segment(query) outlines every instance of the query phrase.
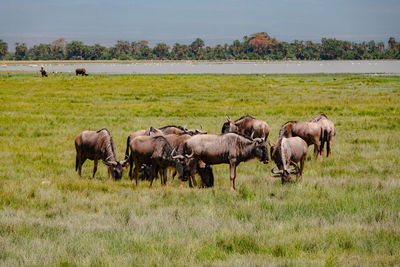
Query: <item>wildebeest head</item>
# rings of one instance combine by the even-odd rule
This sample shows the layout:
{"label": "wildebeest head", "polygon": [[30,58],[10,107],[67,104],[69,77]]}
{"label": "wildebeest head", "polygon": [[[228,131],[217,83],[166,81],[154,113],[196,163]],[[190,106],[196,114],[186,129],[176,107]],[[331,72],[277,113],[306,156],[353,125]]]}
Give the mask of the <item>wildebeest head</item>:
{"label": "wildebeest head", "polygon": [[187,181],[189,179],[190,175],[190,164],[193,158],[194,153],[193,153],[190,155],[185,154],[183,155],[176,155],[176,153],[175,149],[174,149],[171,154],[171,155],[175,162],[182,166],[183,168],[182,172],[183,174],[182,179],[183,181]]}
{"label": "wildebeest head", "polygon": [[224,134],[224,133],[237,132],[239,131],[239,127],[236,125],[235,124],[227,114],[227,122],[224,123],[222,127],[221,133]]}
{"label": "wildebeest head", "polygon": [[274,177],[281,177],[281,181],[283,185],[291,180],[291,174],[297,174],[298,170],[298,165],[293,162],[291,163],[295,164],[295,168],[285,169],[284,168],[278,171],[274,171],[275,167],[272,170],[271,168],[271,173],[274,174]]}
{"label": "wildebeest head", "polygon": [[200,125],[200,129],[186,129],[184,133],[187,134],[191,135],[191,136],[199,134],[207,134],[207,132],[202,131],[203,129],[202,125]]}
{"label": "wildebeest head", "polygon": [[111,175],[114,180],[119,180],[122,178],[123,168],[128,163],[128,159],[126,159],[126,160],[118,162],[114,161],[103,161],[103,163],[109,167],[111,172]]}
{"label": "wildebeest head", "polygon": [[256,157],[260,159],[263,163],[268,163],[269,161],[268,151],[266,143],[264,139],[260,138],[256,138],[252,140],[255,144],[255,153]]}
{"label": "wildebeest head", "polygon": [[139,170],[139,173],[143,173],[143,180],[147,180],[150,181],[151,179],[152,165],[144,164],[143,164]]}

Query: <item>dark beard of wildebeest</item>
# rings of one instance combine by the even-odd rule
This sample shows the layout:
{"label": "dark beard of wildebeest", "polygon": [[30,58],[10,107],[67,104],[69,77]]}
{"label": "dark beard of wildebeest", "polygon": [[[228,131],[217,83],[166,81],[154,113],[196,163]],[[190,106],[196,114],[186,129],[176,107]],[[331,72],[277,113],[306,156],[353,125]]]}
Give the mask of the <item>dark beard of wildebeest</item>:
{"label": "dark beard of wildebeest", "polygon": [[190,169],[191,179],[195,181],[194,176],[198,161],[201,160],[206,164],[210,165],[226,163],[230,165],[230,186],[231,190],[235,190],[236,167],[241,163],[254,158],[258,158],[262,162],[267,163],[269,159],[267,146],[265,140],[260,138],[251,139],[251,138],[234,133],[226,133],[228,134],[214,135],[195,135],[187,140],[184,145],[184,154],[193,154],[193,159],[190,164]]}
{"label": "dark beard of wildebeest", "polygon": [[[129,160],[130,166],[130,170],[129,174],[131,179],[135,178],[137,185],[138,181],[138,175],[139,171],[143,164],[152,165],[151,179],[150,186],[152,186],[153,181],[159,171],[161,175],[161,184],[165,186],[166,180],[165,176],[166,172],[166,168],[173,167],[177,169],[179,174],[183,172],[183,167],[179,160],[174,159],[171,155],[173,150],[171,146],[166,139],[162,136],[138,136],[132,140],[128,140],[129,147],[130,151]],[[133,170],[133,164],[135,165]],[[185,176],[184,172],[182,175]]]}
{"label": "dark beard of wildebeest", "polygon": [[[271,145],[270,154],[271,152],[271,158],[275,163],[279,170],[278,172],[274,172],[274,167],[271,171],[275,176],[273,177],[281,177],[282,184],[290,181],[292,171],[296,171],[297,181],[300,176],[301,180],[303,176],[304,163],[306,158],[308,145],[306,143],[302,138],[298,137],[293,137],[287,138],[283,137],[281,142],[275,146]],[[294,169],[290,169],[289,166],[294,166]],[[300,169],[297,164],[300,161]],[[272,152],[275,150],[275,153]]]}
{"label": "dark beard of wildebeest", "polygon": [[221,133],[229,133],[229,132],[242,134],[248,137],[259,138],[263,138],[261,139],[267,140],[270,132],[270,128],[267,123],[261,120],[256,119],[250,115],[246,115],[234,121],[231,120],[229,116],[227,116],[227,122],[224,123],[222,127]]}
{"label": "dark beard of wildebeest", "polygon": [[75,140],[76,156],[76,164],[75,168],[78,172],[79,176],[81,176],[81,169],[84,162],[89,159],[94,161],[93,178],[97,170],[98,159],[101,159],[106,166],[107,164],[109,174],[113,179],[118,180],[122,178],[123,168],[127,162],[127,160],[122,161],[118,163],[115,151],[115,146],[113,140],[109,131],[105,128],[98,131],[84,131],[76,136]]}
{"label": "dark beard of wildebeest", "polygon": [[326,143],[327,152],[326,155],[328,158],[330,154],[331,156],[332,150],[332,143],[334,138],[336,134],[336,130],[334,126],[334,123],[330,120],[328,118],[323,112],[319,115],[314,117],[310,120],[310,122],[314,122],[319,124],[323,131],[322,141],[320,147],[320,152],[322,156],[324,148],[324,143]]}
{"label": "dark beard of wildebeest", "polygon": [[286,138],[298,136],[306,142],[308,146],[314,145],[314,152],[316,159],[320,153],[320,148],[323,136],[323,131],[319,124],[314,122],[290,121],[283,124],[280,130],[278,139],[275,147],[279,147],[283,137],[287,137]]}
{"label": "dark beard of wildebeest", "polygon": [[88,76],[88,73],[87,73],[85,68],[78,68],[75,70],[76,74],[77,75]]}

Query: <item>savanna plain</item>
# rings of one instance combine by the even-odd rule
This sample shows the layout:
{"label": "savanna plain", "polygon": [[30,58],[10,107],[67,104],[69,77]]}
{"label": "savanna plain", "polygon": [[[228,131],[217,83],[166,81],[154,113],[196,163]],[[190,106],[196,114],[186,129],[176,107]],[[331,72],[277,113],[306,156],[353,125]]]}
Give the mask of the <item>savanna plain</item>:
{"label": "savanna plain", "polygon": [[[327,266],[350,265],[400,265],[400,77],[359,74],[265,75],[93,75],[78,77],[68,74],[50,74],[48,78],[41,78],[38,73],[0,73],[0,265],[12,266],[75,265],[83,266],[96,265],[187,265],[247,266],[262,265],[323,265]],[[74,138],[81,131],[108,128],[116,144],[118,161],[123,159],[128,134],[136,130],[175,124],[193,128],[202,127],[209,133],[219,133],[227,115],[234,119],[247,114],[266,121],[271,127],[270,141],[275,142],[281,125],[290,120],[306,121],[323,111],[335,124],[337,132],[331,157],[315,160],[309,147],[303,181],[284,185],[270,174],[273,163],[263,164],[256,160],[240,164],[237,169],[236,192],[229,191],[229,165],[214,165],[215,187],[208,189],[190,189],[187,184],[181,189],[176,178],[172,186],[161,186],[158,178],[150,189],[148,181],[141,181],[138,188],[125,171],[121,181],[108,180],[106,166],[100,163],[96,177],[92,180],[93,161],[85,161],[82,178],[75,171],[75,155]]]}

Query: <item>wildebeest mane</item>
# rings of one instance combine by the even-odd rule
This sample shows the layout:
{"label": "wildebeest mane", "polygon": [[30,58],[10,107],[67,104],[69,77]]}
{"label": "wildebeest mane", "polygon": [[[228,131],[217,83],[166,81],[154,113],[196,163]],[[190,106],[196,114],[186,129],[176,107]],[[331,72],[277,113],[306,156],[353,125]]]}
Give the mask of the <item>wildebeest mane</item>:
{"label": "wildebeest mane", "polygon": [[240,119],[235,120],[235,123],[241,120],[246,119],[255,119],[255,118],[249,115],[245,115],[239,118]]}
{"label": "wildebeest mane", "polygon": [[99,133],[103,131],[105,131],[107,134],[109,138],[109,143],[105,145],[107,146],[106,149],[108,150],[109,147],[111,147],[111,151],[114,157],[116,158],[115,149],[115,145],[113,141],[112,137],[108,129],[107,128],[103,128],[97,131],[97,133]]}
{"label": "wildebeest mane", "polygon": [[234,132],[230,132],[228,133],[224,133],[220,135],[235,134],[244,138],[251,141],[254,141],[252,138],[246,135],[240,133]]}
{"label": "wildebeest mane", "polygon": [[314,117],[309,121],[312,122],[317,122],[322,119],[325,118],[323,119],[328,119],[327,115],[326,115],[323,113],[321,113],[321,114]]}
{"label": "wildebeest mane", "polygon": [[165,142],[168,148],[167,154],[170,155],[172,152],[173,147],[172,149],[172,147],[166,138],[162,136],[155,136],[154,135],[153,140],[161,140]]}

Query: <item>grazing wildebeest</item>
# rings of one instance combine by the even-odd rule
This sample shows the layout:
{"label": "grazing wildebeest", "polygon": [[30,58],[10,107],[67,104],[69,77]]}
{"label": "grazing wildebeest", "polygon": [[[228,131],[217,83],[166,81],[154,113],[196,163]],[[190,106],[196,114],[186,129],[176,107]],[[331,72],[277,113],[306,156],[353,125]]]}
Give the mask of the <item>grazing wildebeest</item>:
{"label": "grazing wildebeest", "polygon": [[82,166],[86,159],[94,160],[93,178],[97,170],[98,159],[101,159],[104,164],[108,166],[109,177],[111,176],[113,179],[118,180],[122,178],[122,173],[123,167],[128,162],[126,160],[119,162],[117,159],[115,152],[115,146],[113,140],[109,131],[105,128],[98,131],[84,131],[76,136],[75,140],[76,156],[76,164],[75,168],[78,172],[79,176],[81,176],[81,170]]}
{"label": "grazing wildebeest", "polygon": [[289,137],[299,136],[306,142],[308,146],[314,145],[314,152],[316,159],[320,153],[320,146],[322,141],[323,135],[322,129],[318,123],[312,122],[293,121],[289,121],[282,125],[279,134],[279,136],[276,147],[279,147],[282,139],[284,137],[288,138]]}
{"label": "grazing wildebeest", "polygon": [[78,68],[75,70],[76,74],[77,75],[88,76],[88,73],[87,73],[85,68]]}
{"label": "grazing wildebeest", "polygon": [[190,164],[190,173],[191,177],[196,187],[196,182],[194,176],[198,161],[201,160],[206,164],[212,165],[225,163],[230,165],[230,186],[231,190],[235,190],[236,167],[241,163],[254,158],[258,158],[262,162],[267,163],[269,159],[267,146],[264,139],[260,138],[251,139],[251,138],[234,133],[226,133],[228,134],[214,135],[196,135],[188,139],[184,144],[184,154],[187,155],[191,153],[193,158]]}
{"label": "grazing wildebeest", "polygon": [[323,154],[324,144],[324,142],[326,142],[327,152],[326,154],[328,158],[328,156],[331,155],[332,151],[331,152],[332,147],[332,143],[334,138],[336,134],[336,130],[334,126],[334,123],[330,120],[328,118],[323,112],[319,115],[314,117],[309,121],[318,123],[321,127],[323,131],[323,136],[321,144],[321,155]]}
{"label": "grazing wildebeest", "polygon": [[43,78],[44,77],[48,77],[47,73],[42,66],[40,71]]}
{"label": "grazing wildebeest", "polygon": [[[196,132],[190,133],[185,132],[177,135],[175,134],[170,134],[164,136],[173,148],[174,149],[173,158],[178,158],[184,162],[183,166],[184,168],[184,172],[189,171],[189,162],[190,158],[183,156],[183,148],[184,142],[192,136]],[[214,180],[213,172],[211,166],[207,165],[203,162],[200,161],[197,167],[197,171],[201,178],[202,182],[205,187],[209,187],[213,186],[213,178]],[[181,182],[181,188],[183,185],[183,181],[187,181],[185,179],[190,177],[184,177],[180,176]],[[174,178],[176,175],[176,170],[172,176],[171,185],[173,182]],[[193,180],[189,179],[189,186],[192,187],[192,181]],[[175,151],[176,152],[181,155],[175,155]]]}
{"label": "grazing wildebeest", "polygon": [[[306,142],[302,138],[298,137],[291,137],[287,138],[283,137],[280,143],[275,146],[271,145],[271,158],[275,163],[279,170],[280,171],[274,171],[275,166],[271,171],[271,173],[279,175],[275,177],[281,177],[282,184],[292,180],[290,175],[293,170],[295,170],[297,177],[297,181],[300,175],[301,180],[303,176],[304,164],[306,158],[307,152],[308,147]],[[290,165],[295,166],[294,169],[290,169]],[[296,164],[300,162],[300,167]],[[272,152],[275,151],[275,153]]]}
{"label": "grazing wildebeest", "polygon": [[270,128],[266,122],[253,118],[252,116],[246,115],[234,121],[233,122],[229,116],[227,116],[227,122],[224,123],[221,132],[224,133],[230,133],[228,132],[238,133],[249,137],[253,134],[253,138],[261,138],[267,140],[268,136],[270,132]]}
{"label": "grazing wildebeest", "polygon": [[[173,150],[171,146],[166,139],[162,136],[146,136],[138,136],[129,142],[130,153],[129,157],[130,169],[129,174],[131,179],[135,178],[137,185],[138,181],[138,173],[143,164],[152,165],[151,179],[150,186],[152,186],[153,181],[159,171],[161,175],[161,184],[166,185],[165,168],[172,167],[176,168],[179,174],[185,177],[185,174],[181,163],[181,159],[172,157]],[[133,171],[133,163],[136,165]]]}

